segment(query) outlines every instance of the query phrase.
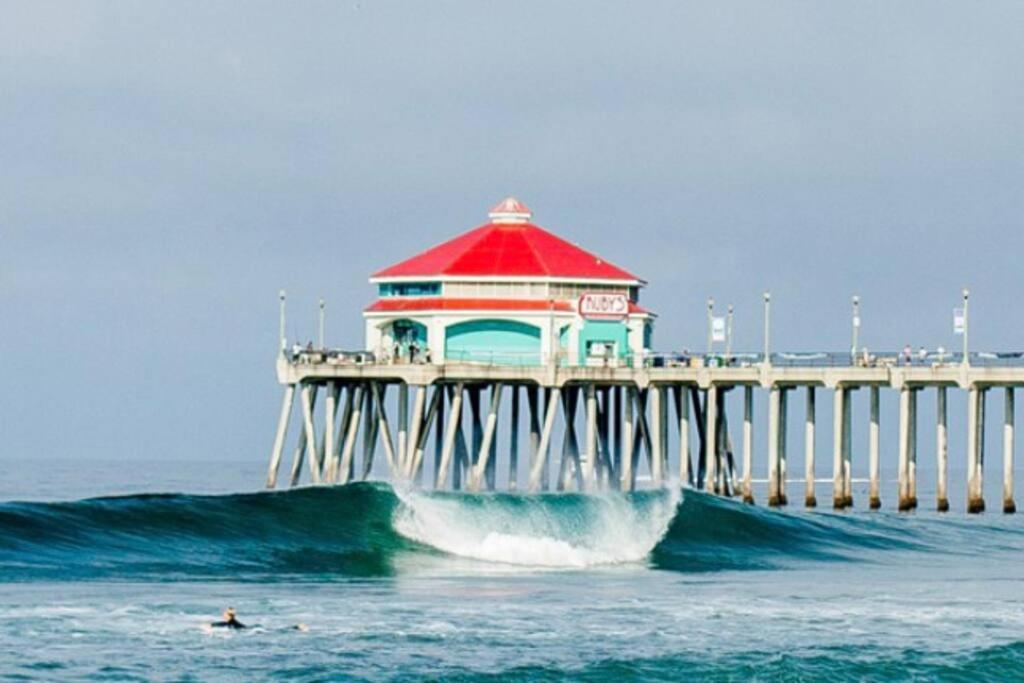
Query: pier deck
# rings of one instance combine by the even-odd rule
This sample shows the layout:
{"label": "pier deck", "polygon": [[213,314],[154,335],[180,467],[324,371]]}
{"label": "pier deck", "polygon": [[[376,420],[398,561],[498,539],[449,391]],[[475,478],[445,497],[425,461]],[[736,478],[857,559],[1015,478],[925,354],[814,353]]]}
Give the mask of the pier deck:
{"label": "pier deck", "polygon": [[[292,464],[290,484],[299,484],[306,460],[311,483],[341,483],[370,476],[378,441],[382,444],[390,477],[423,483],[428,460],[435,488],[479,490],[496,488],[499,433],[508,433],[505,482],[513,490],[524,477],[530,490],[634,490],[639,469],[646,467],[652,486],[663,486],[670,470],[678,472],[682,483],[752,502],[754,390],[768,391],[768,504],[786,505],[788,402],[794,391],[806,393],[804,460],[805,504],[815,506],[816,391],[829,390],[833,398],[833,507],[852,507],[851,392],[866,388],[870,393],[869,466],[871,508],[880,506],[880,390],[899,392],[898,506],[901,511],[916,508],[918,393],[936,390],[937,510],[948,510],[948,389],[967,391],[967,510],[983,511],[984,432],[986,397],[992,389],[1004,391],[1003,510],[1013,513],[1014,391],[1024,384],[1024,360],[1019,353],[972,354],[965,363],[962,356],[908,357],[895,353],[860,358],[840,353],[773,354],[767,362],[754,353],[690,358],[675,354],[652,354],[611,365],[569,365],[559,358],[547,363],[430,362],[377,362],[371,354],[305,350],[280,354],[276,370],[285,392],[268,475],[268,487],[275,487],[295,395],[300,394],[301,426]],[[733,390],[743,391],[742,464],[737,468],[724,395]],[[526,394],[524,455],[528,458],[525,476],[520,476],[520,393]],[[316,397],[321,390],[325,396],[322,424],[316,419]],[[357,440],[362,435],[361,467],[356,470]],[[561,437],[560,460],[553,454],[553,441]],[[501,402],[507,394],[512,408],[502,411]],[[388,388],[397,387],[397,398],[388,401]],[[411,412],[409,391],[415,392]]]}

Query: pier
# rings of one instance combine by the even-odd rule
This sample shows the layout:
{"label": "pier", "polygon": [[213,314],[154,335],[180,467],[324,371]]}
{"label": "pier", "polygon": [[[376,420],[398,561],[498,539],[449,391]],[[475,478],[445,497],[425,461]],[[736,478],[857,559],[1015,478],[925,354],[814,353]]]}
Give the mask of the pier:
{"label": "pier", "polygon": [[[768,471],[767,505],[789,505],[791,458],[788,424],[802,402],[804,408],[803,501],[808,508],[820,505],[814,474],[824,469],[816,437],[820,408],[832,403],[831,500],[833,509],[853,508],[852,470],[855,454],[866,453],[869,476],[867,508],[878,509],[889,494],[901,512],[917,509],[919,408],[921,393],[935,392],[936,511],[949,510],[948,398],[950,390],[966,393],[966,496],[968,513],[984,512],[986,401],[994,391],[1003,394],[1002,511],[1014,512],[1015,389],[1024,385],[1024,353],[970,353],[967,341],[967,291],[957,321],[963,336],[963,351],[869,353],[858,347],[859,301],[855,296],[852,350],[838,353],[784,353],[769,351],[770,295],[764,294],[764,350],[752,354],[731,351],[731,318],[715,319],[710,300],[707,353],[657,352],[651,343],[654,314],[638,305],[642,280],[528,222],[532,213],[511,197],[490,211],[490,223],[372,276],[381,297],[365,310],[366,349],[349,352],[325,347],[322,302],[319,344],[289,347],[285,338],[285,296],[281,294],[281,346],[275,367],[283,395],[266,486],[279,485],[293,411],[299,416],[286,484],[342,484],[368,478],[378,465],[391,479],[412,485],[447,490],[624,491],[678,484],[754,503],[753,472],[760,463]],[[897,487],[891,494],[881,489],[881,420],[897,423]],[[852,407],[857,395],[867,395],[869,424],[854,424]],[[883,390],[898,395],[898,414],[882,416],[880,401]],[[767,411],[767,434],[754,434],[755,406]],[[742,414],[730,415],[727,396],[742,393]],[[725,351],[715,351],[715,341],[725,338]],[[866,438],[866,447],[854,447],[854,438]]]}

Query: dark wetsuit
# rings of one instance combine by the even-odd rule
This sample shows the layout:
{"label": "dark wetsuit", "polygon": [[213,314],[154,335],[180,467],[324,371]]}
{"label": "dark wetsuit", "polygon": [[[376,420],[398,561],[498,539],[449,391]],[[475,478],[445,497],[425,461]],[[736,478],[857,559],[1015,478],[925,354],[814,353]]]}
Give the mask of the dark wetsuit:
{"label": "dark wetsuit", "polygon": [[211,627],[218,628],[241,629],[247,628],[247,626],[242,623],[233,616],[230,619],[211,623]]}

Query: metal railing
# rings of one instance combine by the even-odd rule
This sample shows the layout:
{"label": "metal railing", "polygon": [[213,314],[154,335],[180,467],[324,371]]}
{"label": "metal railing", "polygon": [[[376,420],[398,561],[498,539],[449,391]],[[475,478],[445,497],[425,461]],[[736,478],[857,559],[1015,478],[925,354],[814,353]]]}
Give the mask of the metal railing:
{"label": "metal railing", "polygon": [[[486,366],[543,367],[554,365],[561,367],[656,368],[706,367],[714,368],[762,366],[765,354],[752,352],[719,353],[659,352],[652,351],[604,356],[586,356],[573,359],[564,351],[553,355],[536,352],[488,351],[462,351],[448,353],[444,362]],[[774,352],[769,355],[770,366],[782,368],[877,367],[946,367],[962,365],[964,355],[959,352],[931,351],[904,351],[859,352],[787,351]],[[308,347],[283,350],[284,359],[293,364],[374,365],[427,364],[432,363],[429,349],[395,355],[360,350],[320,349]],[[969,365],[979,367],[1024,367],[1024,351],[970,352],[968,357]]]}

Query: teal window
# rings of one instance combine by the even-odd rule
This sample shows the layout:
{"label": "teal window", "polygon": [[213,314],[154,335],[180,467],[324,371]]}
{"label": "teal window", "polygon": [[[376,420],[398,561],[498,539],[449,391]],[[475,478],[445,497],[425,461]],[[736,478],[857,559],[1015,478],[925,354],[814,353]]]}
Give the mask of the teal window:
{"label": "teal window", "polygon": [[405,282],[401,283],[384,283],[379,285],[379,295],[382,297],[401,296],[438,296],[441,292],[441,283],[437,282]]}

